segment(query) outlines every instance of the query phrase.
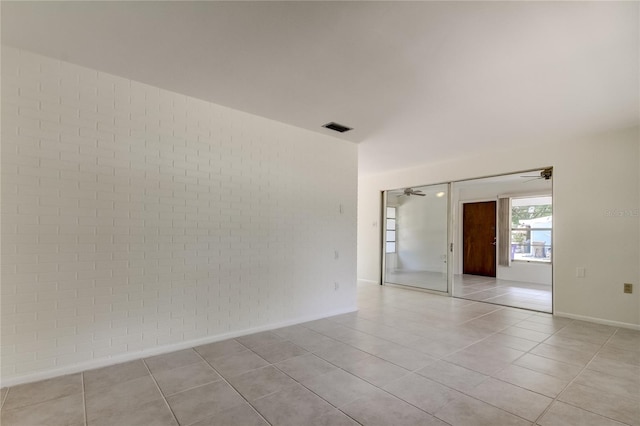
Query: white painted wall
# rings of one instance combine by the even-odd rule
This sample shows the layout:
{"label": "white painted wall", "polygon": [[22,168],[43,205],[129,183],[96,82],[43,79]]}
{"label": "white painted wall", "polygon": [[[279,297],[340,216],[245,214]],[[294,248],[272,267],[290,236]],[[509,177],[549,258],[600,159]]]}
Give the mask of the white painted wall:
{"label": "white painted wall", "polygon": [[[640,206],[639,128],[635,127],[617,132],[569,141],[548,141],[523,155],[521,150],[488,152],[481,156],[456,160],[384,174],[359,178],[358,225],[358,276],[360,280],[379,281],[379,235],[378,222],[380,190],[500,174],[549,166],[554,166],[554,290],[555,312],[564,315],[640,327],[640,292],[622,294],[623,282],[640,284],[640,218],[637,213]],[[576,278],[576,267],[586,267],[585,278]]]}
{"label": "white painted wall", "polygon": [[2,46],[2,328],[1,357],[3,386],[116,362],[245,333],[355,309],[357,147],[352,144],[125,79]]}
{"label": "white painted wall", "polygon": [[[552,181],[538,180],[511,182],[494,182],[482,183],[482,180],[454,183],[453,197],[455,230],[454,259],[454,274],[462,274],[462,250],[463,246],[462,227],[462,205],[467,202],[490,201],[497,201],[502,196],[520,196],[536,194],[552,194]],[[552,269],[551,264],[534,262],[512,262],[509,267],[497,265],[496,270],[496,278],[501,279],[550,285],[552,284]],[[532,173],[523,173],[527,176]],[[499,234],[496,239],[499,241]]]}
{"label": "white painted wall", "polygon": [[552,285],[552,266],[550,263],[534,262],[512,262],[509,267],[498,265],[496,272],[496,278],[506,280],[532,283],[548,285]]}

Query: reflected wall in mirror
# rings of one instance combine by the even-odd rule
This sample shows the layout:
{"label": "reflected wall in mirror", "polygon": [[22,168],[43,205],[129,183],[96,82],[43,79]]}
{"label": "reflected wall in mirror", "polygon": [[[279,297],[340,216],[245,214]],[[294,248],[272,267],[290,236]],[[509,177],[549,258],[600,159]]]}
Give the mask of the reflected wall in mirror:
{"label": "reflected wall in mirror", "polygon": [[386,192],[385,225],[385,257],[384,282],[422,288],[435,291],[447,292],[447,248],[449,184],[443,184],[399,189]]}

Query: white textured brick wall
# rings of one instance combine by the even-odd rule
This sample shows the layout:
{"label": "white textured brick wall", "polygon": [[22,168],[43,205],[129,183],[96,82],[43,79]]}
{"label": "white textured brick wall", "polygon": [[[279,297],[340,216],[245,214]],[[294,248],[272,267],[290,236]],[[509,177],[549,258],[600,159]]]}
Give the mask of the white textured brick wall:
{"label": "white textured brick wall", "polygon": [[355,307],[357,150],[356,145],[132,81],[27,52],[2,47],[2,207],[1,357],[3,381],[15,382],[146,351],[173,345],[327,314]]}

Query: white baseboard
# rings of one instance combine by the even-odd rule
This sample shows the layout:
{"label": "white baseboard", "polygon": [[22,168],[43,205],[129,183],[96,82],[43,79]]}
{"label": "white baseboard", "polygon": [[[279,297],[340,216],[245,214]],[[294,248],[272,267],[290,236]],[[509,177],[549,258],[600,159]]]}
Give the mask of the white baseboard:
{"label": "white baseboard", "polygon": [[640,330],[640,324],[636,324],[616,321],[610,320],[587,316],[579,315],[568,313],[555,311],[554,315],[571,319],[580,320],[590,322],[617,327],[626,328],[636,330]]}
{"label": "white baseboard", "polygon": [[357,279],[358,285],[359,283],[374,284],[378,284],[379,286],[380,282],[379,281],[364,279]]}
{"label": "white baseboard", "polygon": [[0,388],[8,387],[47,379],[113,365],[134,360],[167,353],[228,339],[289,326],[333,316],[357,311],[357,305],[348,308],[316,315],[301,317],[277,323],[273,323],[248,329],[233,331],[228,333],[196,339],[181,342],[117,355],[106,358],[96,359],[58,368],[51,369],[1,380]]}

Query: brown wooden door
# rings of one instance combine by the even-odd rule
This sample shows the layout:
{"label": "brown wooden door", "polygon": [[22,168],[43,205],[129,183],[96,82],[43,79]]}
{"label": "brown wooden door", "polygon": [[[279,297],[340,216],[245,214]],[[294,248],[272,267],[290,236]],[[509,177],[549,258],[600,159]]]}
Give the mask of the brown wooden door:
{"label": "brown wooden door", "polygon": [[463,273],[483,276],[496,277],[496,201],[487,202],[465,203],[463,206]]}

